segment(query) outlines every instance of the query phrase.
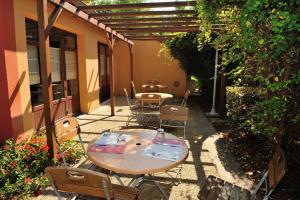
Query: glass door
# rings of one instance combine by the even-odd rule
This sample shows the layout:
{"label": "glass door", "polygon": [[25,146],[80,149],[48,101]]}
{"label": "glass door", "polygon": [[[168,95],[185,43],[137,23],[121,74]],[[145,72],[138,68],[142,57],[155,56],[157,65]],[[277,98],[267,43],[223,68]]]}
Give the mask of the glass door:
{"label": "glass door", "polygon": [[99,95],[100,103],[101,103],[109,99],[110,97],[110,76],[109,63],[108,48],[106,45],[99,43],[98,44],[98,53],[99,71],[99,85],[100,91]]}

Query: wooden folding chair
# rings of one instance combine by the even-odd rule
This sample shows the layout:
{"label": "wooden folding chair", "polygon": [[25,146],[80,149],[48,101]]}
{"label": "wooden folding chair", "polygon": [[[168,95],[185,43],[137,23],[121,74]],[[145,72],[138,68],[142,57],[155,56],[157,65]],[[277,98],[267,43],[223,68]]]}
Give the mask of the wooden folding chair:
{"label": "wooden folding chair", "polygon": [[256,200],[258,191],[264,186],[265,193],[262,200],[267,200],[284,176],[286,172],[286,161],[283,150],[277,144],[275,152],[268,166],[268,171],[264,175],[260,181],[256,186],[254,191],[251,192],[238,186],[234,185],[219,178],[213,176],[209,176],[206,181],[205,185],[201,189],[198,198],[201,200],[225,199],[236,200]]}
{"label": "wooden folding chair", "polygon": [[76,193],[82,195],[88,195],[79,197],[81,199],[86,199],[90,196],[97,197],[103,199],[110,200],[114,199],[115,200],[119,199],[126,200],[136,200],[138,197],[138,190],[135,188],[112,184],[108,175],[102,173],[84,169],[65,167],[54,167],[48,167],[44,170],[53,187],[54,191],[58,198],[60,200],[63,198],[58,191]]}
{"label": "wooden folding chair", "polygon": [[159,81],[155,79],[151,79],[153,80],[148,80],[148,84],[159,84]]}
{"label": "wooden folding chair", "polygon": [[59,152],[61,156],[65,166],[67,166],[66,157],[65,159],[64,153],[66,152],[75,146],[75,145],[69,148],[64,151],[62,150],[61,145],[65,142],[75,137],[76,136],[78,136],[78,140],[80,143],[84,153],[87,158],[86,153],[82,140],[82,139],[80,135],[80,129],[79,124],[76,118],[74,117],[70,117],[68,116],[56,122],[54,131],[57,143],[59,148]]}
{"label": "wooden folding chair", "polygon": [[148,85],[145,87],[145,91],[148,92],[159,92],[160,90],[159,86],[155,85]]}
{"label": "wooden folding chair", "polygon": [[183,128],[184,132],[184,139],[186,136],[186,127],[188,119],[188,109],[187,107],[172,105],[162,105],[160,109],[160,113],[159,117],[160,123],[160,129],[162,126],[167,127],[176,127]]}

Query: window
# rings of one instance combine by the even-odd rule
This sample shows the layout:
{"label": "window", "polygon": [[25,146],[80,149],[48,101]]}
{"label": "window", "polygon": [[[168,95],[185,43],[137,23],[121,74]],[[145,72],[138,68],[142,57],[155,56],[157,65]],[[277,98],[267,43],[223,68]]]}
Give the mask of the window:
{"label": "window", "polygon": [[[50,58],[52,70],[51,73],[52,81],[53,99],[56,100],[69,96],[78,95],[79,93],[78,85],[77,62],[77,54],[76,35],[63,31],[59,29],[54,28],[49,32],[50,50]],[[38,34],[37,23],[31,20],[26,19],[26,27],[27,49],[28,57],[29,73],[31,96],[32,106],[43,104],[41,77],[40,73],[38,45]],[[66,85],[64,88],[64,83]],[[66,91],[63,90],[66,88]]]}

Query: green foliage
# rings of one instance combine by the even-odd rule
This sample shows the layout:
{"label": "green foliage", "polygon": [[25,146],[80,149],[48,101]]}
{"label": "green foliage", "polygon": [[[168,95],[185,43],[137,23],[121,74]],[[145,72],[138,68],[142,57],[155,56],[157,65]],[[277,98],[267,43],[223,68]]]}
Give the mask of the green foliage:
{"label": "green foliage", "polygon": [[207,102],[211,97],[211,90],[212,86],[210,78],[213,76],[214,64],[214,56],[215,52],[214,48],[210,45],[205,45],[200,49],[198,48],[199,44],[197,33],[182,33],[171,39],[164,42],[164,45],[170,53],[171,56],[179,61],[182,68],[186,73],[188,77],[194,76],[201,82],[201,86],[203,97]]}
{"label": "green foliage", "polygon": [[[77,143],[77,142],[73,140],[71,140],[64,142],[61,146],[62,152],[64,152],[64,156],[68,164],[74,164],[78,162],[84,155],[84,153],[80,143]],[[57,154],[55,160],[56,163],[60,164],[63,162],[61,157],[60,154]]]}
{"label": "green foliage", "polygon": [[256,102],[266,98],[266,92],[265,90],[261,88],[245,87],[226,87],[226,100],[227,116],[236,127],[239,127],[239,129],[246,133],[253,133],[251,127],[253,123],[251,119],[250,117],[249,119],[249,114],[255,106]]}
{"label": "green foliage", "polygon": [[[297,93],[299,90],[299,77],[300,19],[300,2],[297,0],[292,0],[288,1],[280,0],[269,1],[265,0],[260,1],[254,0],[237,1],[231,0],[198,0],[198,8],[200,20],[203,24],[203,30],[199,35],[199,40],[201,44],[212,44],[223,51],[221,65],[227,69],[227,74],[233,79],[235,84],[264,87],[267,91],[267,98],[258,100],[253,106],[253,110],[246,114],[248,118],[243,124],[250,125],[252,133],[256,133],[263,134],[269,137],[276,133],[289,133],[289,127],[299,120],[299,103]],[[213,29],[213,24],[222,23],[226,26],[212,37]]]}

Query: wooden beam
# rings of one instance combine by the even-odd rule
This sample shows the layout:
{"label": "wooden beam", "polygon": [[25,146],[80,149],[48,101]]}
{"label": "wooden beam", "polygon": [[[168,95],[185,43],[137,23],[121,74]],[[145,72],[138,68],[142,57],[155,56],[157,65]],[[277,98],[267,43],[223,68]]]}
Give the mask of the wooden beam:
{"label": "wooden beam", "polygon": [[[133,80],[134,78],[133,63],[133,58],[132,45],[129,44],[128,47],[129,47],[130,59],[130,80],[133,81],[135,80]],[[133,87],[132,89],[130,82],[129,85],[131,89],[131,99],[135,98],[134,97]]]}
{"label": "wooden beam", "polygon": [[114,29],[114,28],[118,27],[122,27],[123,26],[127,27],[131,26],[129,27],[146,26],[158,26],[175,25],[196,25],[199,23],[195,21],[187,21],[185,22],[162,22],[146,23],[127,23],[111,24],[105,24],[108,26]]}
{"label": "wooden beam", "polygon": [[[78,11],[76,6],[73,5],[67,2],[63,2],[62,5],[63,9],[69,12],[80,19],[84,21],[89,23],[94,26],[109,33],[111,33],[118,38],[124,41],[133,45],[133,42],[129,40],[122,35],[111,29],[112,28],[107,27],[94,18],[82,11]],[[58,5],[58,0],[47,0],[50,2],[55,5]]]}
{"label": "wooden beam", "polygon": [[173,10],[171,11],[148,11],[130,12],[113,12],[107,13],[93,13],[89,15],[92,17],[105,17],[122,16],[142,16],[159,15],[171,15],[188,14],[196,14],[196,11],[194,10]]}
{"label": "wooden beam", "polygon": [[[156,17],[154,18],[130,18],[112,19],[99,19],[99,21],[105,24],[109,23],[112,24],[112,22],[115,23],[120,23],[137,22],[154,22],[161,21],[159,22],[168,21],[196,21],[200,19],[197,17]],[[97,17],[95,18],[100,18],[98,17]]]}
{"label": "wooden beam", "polygon": [[181,2],[165,2],[147,3],[140,3],[122,4],[105,5],[101,5],[83,6],[78,6],[78,9],[81,10],[112,10],[133,9],[150,8],[169,7],[173,7],[192,6],[196,6],[196,1],[183,1]]}
{"label": "wooden beam", "polygon": [[199,26],[187,26],[183,27],[164,27],[146,28],[121,28],[115,29],[119,32],[127,32],[125,33],[134,32],[190,32],[199,31]]}
{"label": "wooden beam", "polygon": [[113,54],[114,50],[114,46],[116,38],[111,32],[111,34],[107,33],[107,35],[109,42],[109,49],[110,69],[110,98],[111,112],[111,116],[115,116],[115,89],[114,82],[115,84],[114,77],[115,70],[114,67],[114,56]]}
{"label": "wooden beam", "polygon": [[51,71],[50,52],[49,41],[49,37],[45,31],[48,25],[47,1],[48,0],[38,0],[37,3],[38,27],[39,51],[39,57],[42,83],[43,93],[44,113],[46,129],[47,140],[47,144],[49,147],[49,152],[52,159],[55,153],[54,142],[53,132],[54,122],[54,114],[53,97],[52,88]]}
{"label": "wooden beam", "polygon": [[56,5],[55,9],[54,9],[49,17],[48,22],[48,24],[46,30],[45,29],[46,35],[49,35],[50,31],[51,30],[58,19],[58,18],[61,13],[63,9],[62,5],[64,1],[65,0],[61,0],[59,4],[57,5]]}

